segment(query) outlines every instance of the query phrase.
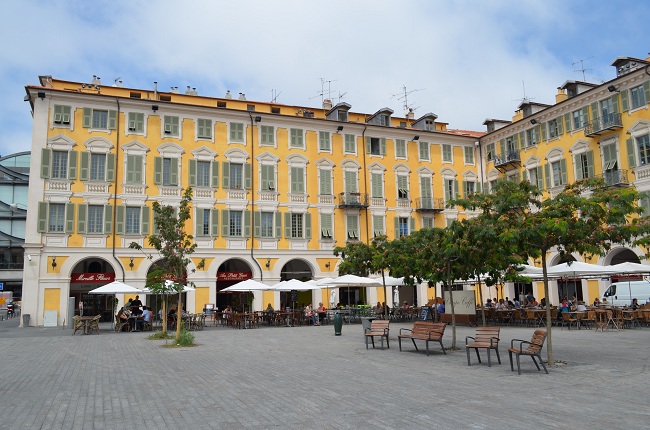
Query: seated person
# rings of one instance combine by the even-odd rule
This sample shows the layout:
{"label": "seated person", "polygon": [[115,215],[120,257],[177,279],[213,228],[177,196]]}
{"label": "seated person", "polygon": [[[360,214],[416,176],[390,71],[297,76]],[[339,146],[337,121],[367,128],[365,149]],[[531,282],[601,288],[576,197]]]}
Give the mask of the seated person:
{"label": "seated person", "polygon": [[124,323],[128,323],[129,321],[129,316],[125,310],[124,311],[124,307],[123,307],[118,311],[117,316],[118,322]]}
{"label": "seated person", "polygon": [[485,307],[490,308],[494,307],[493,306],[492,299],[490,298],[488,298],[486,302],[486,303]]}
{"label": "seated person", "polygon": [[140,321],[145,322],[151,324],[153,323],[153,314],[151,310],[147,307],[143,305],[142,320]]}
{"label": "seated person", "polygon": [[579,301],[576,308],[576,311],[581,312],[583,312],[587,310],[587,309],[583,301]]}
{"label": "seated person", "polygon": [[305,307],[305,315],[310,318],[312,322],[315,326],[319,325],[317,318],[313,311],[311,303]]}
{"label": "seated person", "polygon": [[437,309],[437,313],[440,314],[445,314],[445,304],[443,300],[442,302],[438,304]]}
{"label": "seated person", "polygon": [[274,308],[272,307],[271,303],[268,303],[268,305],[265,311],[267,313],[272,313],[274,312]]}
{"label": "seated person", "polygon": [[405,309],[409,309],[409,306],[407,301],[404,301],[402,307],[400,308]]}
{"label": "seated person", "polygon": [[317,310],[319,321],[325,321],[327,317],[327,311],[322,302],[319,302],[319,306],[318,306]]}
{"label": "seated person", "polygon": [[633,300],[631,306],[633,310],[637,310],[639,307],[638,300],[637,298],[633,298]]}
{"label": "seated person", "polygon": [[601,303],[599,298],[597,297],[596,297],[593,303],[593,306],[599,306]]}

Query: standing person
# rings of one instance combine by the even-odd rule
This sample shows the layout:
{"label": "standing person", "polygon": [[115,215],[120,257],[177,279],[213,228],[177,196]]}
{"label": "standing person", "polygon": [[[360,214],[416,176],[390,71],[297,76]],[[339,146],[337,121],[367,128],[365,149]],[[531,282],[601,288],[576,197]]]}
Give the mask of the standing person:
{"label": "standing person", "polygon": [[130,309],[133,314],[137,316],[142,314],[142,310],[140,309],[143,305],[141,301],[140,300],[138,295],[136,295],[135,300],[131,302]]}
{"label": "standing person", "polygon": [[79,314],[79,316],[83,316],[83,302],[81,299],[78,304]]}

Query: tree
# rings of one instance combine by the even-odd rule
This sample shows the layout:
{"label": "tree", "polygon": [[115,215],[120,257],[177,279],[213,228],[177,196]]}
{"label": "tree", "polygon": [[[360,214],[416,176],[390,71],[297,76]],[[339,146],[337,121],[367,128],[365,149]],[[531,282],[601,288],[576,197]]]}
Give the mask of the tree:
{"label": "tree", "polygon": [[[186,269],[191,260],[189,256],[195,252],[196,244],[193,240],[193,236],[186,233],[185,224],[190,218],[190,205],[193,193],[191,188],[187,188],[184,192],[179,206],[163,205],[153,201],[154,224],[158,231],[148,236],[148,244],[157,250],[162,258],[162,265],[158,266],[148,274],[146,286],[155,294],[166,293],[170,291],[178,293],[178,302],[176,332],[176,342],[180,340],[182,301],[182,291],[186,285],[193,285],[192,281],[188,283]],[[136,243],[131,243],[130,248],[141,249],[142,247]],[[166,303],[163,301],[163,319],[166,314]],[[204,262],[202,259],[196,268],[203,269]],[[163,323],[163,332],[166,332],[166,324]]]}

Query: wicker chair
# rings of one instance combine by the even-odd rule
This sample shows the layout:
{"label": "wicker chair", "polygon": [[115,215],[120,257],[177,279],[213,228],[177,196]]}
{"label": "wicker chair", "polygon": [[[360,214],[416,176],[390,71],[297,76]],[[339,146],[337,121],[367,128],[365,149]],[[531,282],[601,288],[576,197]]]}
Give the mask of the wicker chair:
{"label": "wicker chair", "polygon": [[89,320],[88,329],[88,334],[92,333],[93,329],[94,330],[99,334],[99,322],[101,318],[101,315],[96,315],[90,322]]}
{"label": "wicker chair", "polygon": [[75,315],[74,317],[73,315],[73,335],[75,335],[78,330],[81,330],[83,333],[85,324],[84,323],[81,319],[80,317]]}

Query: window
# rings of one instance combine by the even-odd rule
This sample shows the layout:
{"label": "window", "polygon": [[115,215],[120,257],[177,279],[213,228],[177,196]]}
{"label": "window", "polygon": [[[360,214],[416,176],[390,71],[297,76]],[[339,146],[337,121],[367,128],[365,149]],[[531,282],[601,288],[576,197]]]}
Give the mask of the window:
{"label": "window", "polygon": [[79,234],[103,234],[112,233],[112,225],[113,207],[110,205],[103,206],[99,205],[78,204],[77,230]]}
{"label": "window", "polygon": [[346,216],[347,234],[347,240],[359,240],[359,219],[358,215],[354,214],[350,214]]}
{"label": "window", "polygon": [[472,181],[464,181],[464,191],[464,195],[467,196],[471,194],[475,193],[475,189],[476,183]]}
{"label": "window", "polygon": [[319,150],[324,151],[331,151],[331,146],[330,133],[328,132],[320,131],[319,134]]}
{"label": "window", "polygon": [[553,119],[548,122],[548,124],[549,138],[553,138],[558,137],[560,133],[559,132],[558,123],[557,119]]}
{"label": "window", "polygon": [[345,137],[344,148],[344,152],[346,153],[355,154],[356,152],[356,147],[355,136],[350,134],[346,134]]}
{"label": "window", "polygon": [[398,199],[408,199],[409,197],[408,176],[404,175],[397,175],[397,193]]}
{"label": "window", "polygon": [[305,193],[304,178],[304,174],[305,170],[304,167],[296,167],[294,166],[290,168],[291,181],[290,184],[290,192],[296,194],[301,194]]}
{"label": "window", "polygon": [[434,219],[430,217],[422,217],[422,228],[433,228],[434,226]]}
{"label": "window", "polygon": [[617,170],[617,150],[615,142],[610,144],[602,145],[601,148],[602,152],[603,166],[603,171]]}
{"label": "window", "polygon": [[90,153],[90,181],[102,181],[106,180],[106,154]]}
{"label": "window", "polygon": [[164,116],[163,136],[171,136],[178,137],[180,128],[179,127],[179,116]]}
{"label": "window", "polygon": [[371,185],[371,198],[383,198],[383,174],[379,173],[370,173]]}
{"label": "window", "polygon": [[527,171],[528,176],[528,180],[532,185],[537,186],[540,190],[543,189],[543,185],[541,181],[542,180],[541,175],[540,167],[536,167],[538,168],[532,168],[528,170]]}
{"label": "window", "polygon": [[261,212],[260,217],[260,236],[266,238],[274,238],[274,212]]}
{"label": "window", "polygon": [[551,163],[551,170],[553,182],[553,186],[559,186],[567,184],[566,160],[562,159]]}
{"label": "window", "polygon": [[644,90],[644,85],[641,85],[630,89],[630,93],[632,106],[632,109],[636,109],[641,107],[647,104],[649,100],[646,100],[646,96]]}
{"label": "window", "polygon": [[337,112],[338,116],[338,121],[345,122],[349,121],[348,120],[348,112],[344,110],[339,109]]}
{"label": "window", "polygon": [[452,155],[452,149],[451,145],[447,144],[443,144],[441,145],[442,151],[442,161],[445,162],[453,162]]}
{"label": "window", "polygon": [[71,118],[71,106],[58,105],[54,105],[54,113],[53,120],[54,124],[63,125],[69,125]]}
{"label": "window", "polygon": [[128,131],[136,133],[144,133],[144,113],[129,112],[128,117]]}
{"label": "window", "polygon": [[196,186],[201,187],[211,187],[210,178],[210,171],[211,163],[207,161],[196,161]]}
{"label": "window", "polygon": [[465,164],[469,164],[473,165],[474,163],[474,149],[471,147],[467,146],[465,147],[464,148],[464,158]]}
{"label": "window", "polygon": [[494,159],[495,153],[495,143],[491,143],[486,145],[486,159],[487,161],[491,161]]}
{"label": "window", "polygon": [[243,189],[243,164],[230,163],[229,173],[229,177],[230,189]]}
{"label": "window", "polygon": [[355,171],[345,171],[344,173],[345,193],[357,193],[358,189],[357,172]]}
{"label": "window", "polygon": [[229,236],[242,236],[242,211],[229,211]]}
{"label": "window", "polygon": [[420,160],[427,160],[427,162],[430,158],[429,149],[430,151],[429,143],[427,142],[419,141],[419,156]]}
{"label": "window", "polygon": [[409,234],[409,218],[400,217],[398,218],[397,219],[397,223],[398,227],[396,236],[399,237],[405,236]]}
{"label": "window", "polygon": [[88,210],[87,233],[103,233],[103,224],[104,206],[88,205]]}
{"label": "window", "polygon": [[366,137],[366,152],[372,155],[385,155],[386,151],[386,142],[385,138]]}
{"label": "window", "polygon": [[275,180],[275,165],[261,165],[261,189],[265,191],[272,191],[276,189]]}
{"label": "window", "polygon": [[108,110],[97,110],[93,109],[92,114],[92,128],[97,129],[108,129]]}
{"label": "window", "polygon": [[328,213],[321,213],[320,218],[321,216],[321,238],[326,239],[333,239],[333,215]]}
{"label": "window", "polygon": [[230,128],[230,141],[233,142],[244,142],[244,124],[242,123],[234,123],[232,122],[229,124]]}
{"label": "window", "polygon": [[396,158],[406,158],[407,156],[406,145],[406,141],[403,139],[396,139],[395,142],[395,154]]}
{"label": "window", "polygon": [[576,180],[586,179],[594,177],[594,168],[593,151],[588,151],[581,154],[577,154],[574,158],[575,167],[576,171]]}
{"label": "window", "polygon": [[289,216],[291,216],[291,238],[303,238],[303,214],[297,214],[293,213]]}
{"label": "window", "polygon": [[586,111],[587,107],[580,109],[572,112],[573,124],[573,126],[574,130],[578,130],[584,127],[587,120],[588,119],[588,115]]}
{"label": "window", "polygon": [[421,203],[420,208],[427,209],[432,209],[433,205],[432,182],[431,177],[427,176],[420,176],[420,185]]}
{"label": "window", "polygon": [[178,176],[178,161],[176,158],[160,157],[154,157],[154,184],[166,186],[175,186],[179,185]]}
{"label": "window", "polygon": [[304,141],[303,130],[301,129],[297,129],[291,128],[290,131],[290,147],[295,148],[304,148]]}
{"label": "window", "polygon": [[539,136],[538,129],[539,128],[535,127],[534,128],[527,130],[526,131],[526,137],[528,145],[526,146],[531,146],[537,144],[539,141]]}
{"label": "window", "polygon": [[639,161],[640,165],[642,166],[650,164],[650,135],[647,134],[636,138],[637,145],[639,149],[639,156],[640,154]]}
{"label": "window", "polygon": [[141,207],[130,207],[126,206],[126,214],[124,230],[124,234],[140,234],[140,227]]}
{"label": "window", "polygon": [[206,236],[210,235],[211,230],[210,232],[211,210],[209,209],[203,209],[199,208],[197,211],[197,223],[199,226],[201,236]]}
{"label": "window", "polygon": [[275,145],[274,135],[274,131],[275,131],[273,126],[269,126],[263,125],[261,127],[260,141],[262,145]]}
{"label": "window", "polygon": [[385,235],[384,215],[373,215],[372,219],[373,223],[373,236],[375,237]]}
{"label": "window", "polygon": [[238,163],[222,162],[222,184],[223,188],[232,190],[243,189],[251,189],[251,167],[249,163],[244,164]]}
{"label": "window", "polygon": [[65,222],[65,204],[58,204],[53,203],[49,204],[48,225],[47,232],[64,232]]}
{"label": "window", "polygon": [[126,182],[130,184],[143,184],[143,155],[138,155],[128,154],[126,157],[127,161],[126,172]]}
{"label": "window", "polygon": [[208,119],[203,119],[199,118],[197,121],[197,137],[201,139],[212,139],[212,120]]}
{"label": "window", "polygon": [[457,181],[453,179],[444,179],[444,183],[445,201],[447,202],[456,198],[458,190],[458,181]]}
{"label": "window", "polygon": [[52,159],[51,174],[51,178],[56,179],[68,179],[68,151],[52,151]]}
{"label": "window", "polygon": [[319,195],[332,195],[332,171],[328,169],[319,169]]}

